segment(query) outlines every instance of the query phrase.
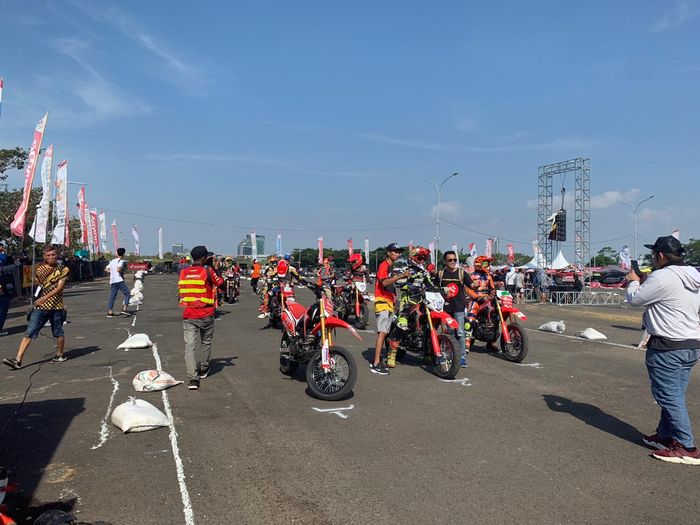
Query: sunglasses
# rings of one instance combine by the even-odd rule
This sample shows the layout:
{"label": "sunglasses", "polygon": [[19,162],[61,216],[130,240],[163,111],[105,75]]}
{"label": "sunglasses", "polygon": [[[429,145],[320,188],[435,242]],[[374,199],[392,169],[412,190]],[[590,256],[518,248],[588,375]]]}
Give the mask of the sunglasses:
{"label": "sunglasses", "polygon": [[457,262],[457,259],[453,258],[449,258],[451,259],[446,259],[446,262]]}

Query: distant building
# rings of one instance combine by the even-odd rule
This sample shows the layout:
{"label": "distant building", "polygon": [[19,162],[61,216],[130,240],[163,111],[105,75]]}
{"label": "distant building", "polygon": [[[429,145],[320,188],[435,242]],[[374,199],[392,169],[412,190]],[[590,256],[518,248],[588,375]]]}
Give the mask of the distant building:
{"label": "distant building", "polygon": [[184,246],[182,243],[173,243],[172,246],[171,253],[175,254],[176,255],[180,255],[185,253]]}
{"label": "distant building", "polygon": [[[245,238],[238,243],[237,248],[237,256],[244,256],[251,257],[253,254],[251,236],[250,234],[247,234]],[[265,254],[265,235],[256,235],[257,255],[261,257]]]}

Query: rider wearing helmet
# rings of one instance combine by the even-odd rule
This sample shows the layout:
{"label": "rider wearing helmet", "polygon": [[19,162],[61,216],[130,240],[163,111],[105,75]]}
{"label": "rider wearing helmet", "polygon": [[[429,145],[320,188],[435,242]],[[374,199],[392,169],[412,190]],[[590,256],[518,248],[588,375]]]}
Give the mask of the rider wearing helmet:
{"label": "rider wearing helmet", "polygon": [[364,280],[368,280],[369,274],[367,267],[363,262],[362,253],[354,253],[347,258],[348,266],[345,276],[346,281]]}
{"label": "rider wearing helmet", "polygon": [[[485,256],[477,256],[474,262],[474,272],[470,275],[472,282],[472,288],[469,295],[473,298],[467,308],[467,319],[465,323],[466,339],[467,352],[471,347],[472,324],[476,319],[481,303],[489,300],[495,292],[495,285],[490,273],[490,264],[493,259]],[[493,343],[488,343],[487,348],[491,350],[495,348]]]}
{"label": "rider wearing helmet", "polygon": [[269,297],[268,292],[270,283],[277,273],[277,269],[276,269],[278,260],[275,255],[268,256],[267,264],[262,271],[262,276],[264,281],[261,293],[262,295],[262,303],[260,309],[261,314],[257,317],[262,318],[269,316],[268,305]]}
{"label": "rider wearing helmet", "polygon": [[334,270],[331,264],[331,259],[325,256],[321,265],[316,269],[317,281],[317,285],[322,288],[323,291],[329,299],[332,299],[332,287],[336,278]]}

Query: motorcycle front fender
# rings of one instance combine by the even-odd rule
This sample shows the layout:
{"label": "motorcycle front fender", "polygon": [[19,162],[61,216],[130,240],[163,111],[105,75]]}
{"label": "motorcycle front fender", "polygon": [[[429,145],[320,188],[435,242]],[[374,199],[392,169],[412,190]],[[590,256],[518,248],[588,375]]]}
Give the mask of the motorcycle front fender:
{"label": "motorcycle front fender", "polygon": [[[333,316],[325,318],[325,326],[332,328],[344,328],[348,330],[355,337],[359,340],[362,341],[361,337],[355,329],[355,328],[350,325],[341,319]],[[321,327],[321,322],[315,325],[312,331],[312,334],[315,335],[320,331]]]}
{"label": "motorcycle front fender", "polygon": [[445,312],[437,312],[430,310],[431,319],[436,323],[440,324],[444,322],[449,328],[454,329],[458,329],[459,325],[455,319]]}
{"label": "motorcycle front fender", "polygon": [[515,315],[519,319],[525,321],[527,320],[527,316],[522,312],[518,309],[513,307],[501,307],[501,310],[504,315],[509,314]]}

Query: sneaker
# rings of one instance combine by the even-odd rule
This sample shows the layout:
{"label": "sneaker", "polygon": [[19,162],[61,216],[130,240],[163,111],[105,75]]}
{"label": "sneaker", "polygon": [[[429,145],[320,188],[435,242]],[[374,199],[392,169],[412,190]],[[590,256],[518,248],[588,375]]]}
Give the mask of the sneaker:
{"label": "sneaker", "polygon": [[462,368],[468,368],[468,365],[467,360],[465,357],[461,357],[460,362],[461,369]]}
{"label": "sneaker", "polygon": [[258,318],[263,319],[269,317],[269,313],[268,312],[264,312],[260,314],[259,313]]}
{"label": "sneaker", "polygon": [[124,310],[120,312],[121,315],[128,316],[132,316],[133,314],[127,311]]}
{"label": "sneaker", "polygon": [[653,434],[655,435],[643,436],[642,439],[643,444],[651,448],[658,450],[662,450],[670,447],[673,443],[673,439],[660,439],[657,434]]}
{"label": "sneaker", "polygon": [[199,368],[199,378],[201,379],[205,379],[208,375],[210,371],[210,366],[207,362],[207,365],[200,363]]}
{"label": "sneaker", "polygon": [[3,364],[11,368],[12,369],[17,370],[21,368],[21,362],[20,362],[16,359],[3,359]]}
{"label": "sneaker", "polygon": [[652,452],[652,457],[666,462],[693,465],[700,465],[700,451],[696,449],[695,451],[690,451],[684,448],[681,444],[674,440],[670,447]]}
{"label": "sneaker", "polygon": [[66,361],[68,359],[63,355],[55,355],[51,360],[52,363],[61,363]]}
{"label": "sneaker", "polygon": [[199,379],[191,379],[188,384],[188,389],[191,390],[195,390],[199,389],[200,385],[200,383]]}
{"label": "sneaker", "polygon": [[106,317],[109,318],[114,318],[118,317],[118,315],[113,313],[110,313],[106,314]]}
{"label": "sneaker", "polygon": [[376,365],[370,363],[370,372],[374,374],[385,375],[389,375],[389,371],[384,365],[380,363]]}

